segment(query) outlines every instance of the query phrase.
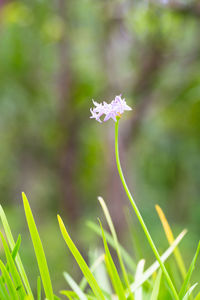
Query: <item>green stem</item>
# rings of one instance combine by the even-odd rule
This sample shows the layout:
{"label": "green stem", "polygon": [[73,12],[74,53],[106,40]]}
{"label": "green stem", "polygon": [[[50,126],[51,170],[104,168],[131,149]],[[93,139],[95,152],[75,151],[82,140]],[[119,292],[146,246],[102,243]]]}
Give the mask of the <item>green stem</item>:
{"label": "green stem", "polygon": [[123,174],[119,157],[118,140],[118,132],[119,122],[119,118],[118,118],[116,123],[115,124],[115,149],[116,161],[119,174],[121,180],[126,193],[129,199],[138,219],[142,227],[148,241],[148,242],[152,249],[156,258],[159,263],[161,268],[172,291],[175,299],[179,300],[179,297],[171,279],[162,261],[155,245],[147,228],[134,200],[131,194],[127,185]]}

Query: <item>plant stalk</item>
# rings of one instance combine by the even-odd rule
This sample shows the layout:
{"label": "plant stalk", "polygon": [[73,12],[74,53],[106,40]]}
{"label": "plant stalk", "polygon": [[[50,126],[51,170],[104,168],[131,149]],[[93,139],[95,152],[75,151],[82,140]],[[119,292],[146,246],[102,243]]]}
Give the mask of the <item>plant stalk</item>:
{"label": "plant stalk", "polygon": [[118,137],[119,119],[118,117],[115,123],[115,148],[116,162],[120,178],[126,193],[129,199],[137,217],[142,227],[147,239],[150,246],[156,258],[159,263],[165,277],[174,296],[174,299],[179,300],[179,297],[177,292],[172,281],[164,264],[161,260],[160,256],[156,247],[146,226],[138,208],[130,192],[125,180],[121,166],[119,156]]}

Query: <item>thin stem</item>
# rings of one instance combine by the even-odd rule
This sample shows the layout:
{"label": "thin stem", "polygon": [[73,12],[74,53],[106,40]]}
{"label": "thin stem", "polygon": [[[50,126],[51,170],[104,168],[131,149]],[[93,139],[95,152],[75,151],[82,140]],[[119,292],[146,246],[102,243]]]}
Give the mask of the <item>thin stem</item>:
{"label": "thin stem", "polygon": [[169,275],[162,261],[155,245],[147,228],[142,217],[136,204],[131,194],[127,185],[123,174],[119,157],[118,140],[118,136],[119,118],[115,124],[115,149],[116,161],[119,174],[122,183],[126,193],[129,199],[138,219],[142,227],[148,241],[148,242],[152,249],[156,258],[159,263],[161,268],[172,291],[175,299],[179,300],[179,297],[177,292]]}

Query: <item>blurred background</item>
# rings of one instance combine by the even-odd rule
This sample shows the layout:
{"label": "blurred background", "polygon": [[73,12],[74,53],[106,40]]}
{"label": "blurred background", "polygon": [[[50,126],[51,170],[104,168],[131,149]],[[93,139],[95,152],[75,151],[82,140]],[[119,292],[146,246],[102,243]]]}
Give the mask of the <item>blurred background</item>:
{"label": "blurred background", "polygon": [[76,278],[80,278],[80,271],[77,275],[76,265],[63,242],[57,223],[56,216],[57,212],[64,218],[67,228],[86,259],[91,248],[101,244],[97,237],[86,225],[87,219],[96,222],[98,216],[105,222],[97,198],[100,194],[104,198],[109,208],[121,241],[137,259],[146,257],[148,266],[154,259],[120,183],[115,164],[114,153],[114,122],[110,121],[104,124],[100,124],[89,118],[93,98],[98,102],[111,100],[117,95],[122,93],[133,110],[124,114],[120,124],[120,154],[127,181],[158,248],[162,253],[168,246],[161,224],[155,210],[155,204],[160,204],[174,230],[175,237],[183,228],[188,228],[189,232],[181,245],[187,267],[194,252],[199,238],[200,228],[200,137],[200,5],[199,1],[98,0],[75,0],[71,1],[59,0],[12,1],[0,0],[0,189],[0,198],[16,237],[18,233],[22,232],[22,244],[21,251],[28,274],[32,279],[32,284],[36,285],[37,268],[23,210],[21,192],[25,191],[32,207],[46,251],[47,258],[56,290],[66,287],[62,274],[64,270],[70,270]]}

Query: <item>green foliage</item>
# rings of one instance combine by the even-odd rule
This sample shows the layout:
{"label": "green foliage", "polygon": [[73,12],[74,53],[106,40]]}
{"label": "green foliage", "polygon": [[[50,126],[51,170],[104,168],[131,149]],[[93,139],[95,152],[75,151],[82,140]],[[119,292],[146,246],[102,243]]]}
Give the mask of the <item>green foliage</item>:
{"label": "green foliage", "polygon": [[[114,297],[117,299],[130,299],[130,293],[138,300],[142,300],[144,295],[150,300],[165,299],[169,296],[169,291],[165,288],[166,284],[164,277],[161,281],[162,272],[159,269],[159,264],[157,261],[144,271],[144,260],[139,262],[136,269],[135,278],[133,282],[130,272],[126,273],[131,283],[128,287],[123,272],[121,276],[109,250],[106,238],[107,236],[112,242],[118,256],[122,248],[117,239],[115,229],[111,219],[110,214],[103,199],[101,199],[101,204],[106,218],[110,226],[113,237],[109,236],[104,230],[100,221],[100,225],[105,252],[104,257],[100,256],[91,268],[89,268],[67,232],[62,220],[58,215],[58,220],[61,232],[66,243],[78,264],[84,276],[80,283],[76,283],[69,273],[65,272],[64,277],[73,291],[67,290],[60,291],[61,294],[67,296],[68,299],[90,299],[88,300],[103,299],[110,300]],[[5,264],[0,259],[0,267],[2,274],[0,277],[0,295],[1,299],[6,300],[10,299],[23,300],[34,299],[32,294],[26,289],[27,277],[23,278],[24,272],[24,267],[21,260],[19,265],[19,255],[21,239],[19,234],[16,244],[12,247],[8,245],[1,231],[0,235],[3,245],[7,263]],[[25,194],[23,194],[24,209],[32,240],[39,268],[40,274],[37,281],[37,300],[43,299],[41,291],[41,282],[46,294],[46,299],[50,299],[59,300],[60,298],[53,294],[53,290],[45,256],[43,248],[31,210],[31,209]],[[198,247],[184,282],[179,295],[181,300],[187,300],[197,284],[193,285],[187,290],[188,285],[191,284],[191,277],[197,258],[199,251],[199,245]],[[99,268],[100,264],[105,264],[107,269],[107,273],[113,285],[113,291],[106,292],[99,282],[95,278],[95,271]],[[161,257],[162,263],[172,254],[187,231],[183,231],[173,242]],[[2,208],[1,209],[1,217],[7,239],[12,243],[12,236],[8,222]],[[159,270],[155,280],[154,275],[157,269]],[[90,289],[86,288],[85,281],[89,284]],[[124,256],[120,256],[119,261]],[[40,280],[41,275],[42,281]]]}

